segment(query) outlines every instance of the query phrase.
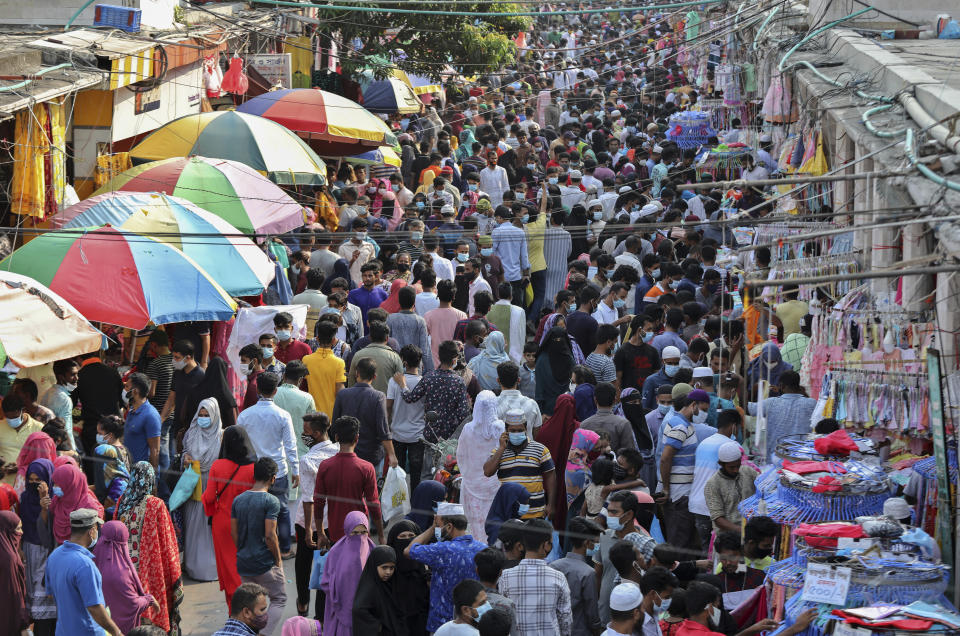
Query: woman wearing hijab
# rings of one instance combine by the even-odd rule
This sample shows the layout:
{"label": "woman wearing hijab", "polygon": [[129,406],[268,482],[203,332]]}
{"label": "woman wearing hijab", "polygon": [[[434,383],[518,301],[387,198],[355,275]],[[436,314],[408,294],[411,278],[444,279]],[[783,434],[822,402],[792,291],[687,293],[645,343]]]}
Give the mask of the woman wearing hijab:
{"label": "woman wearing hijab", "polygon": [[0,511],[0,574],[0,634],[18,635],[30,625],[30,620],[24,563],[20,556],[19,548],[23,532],[21,520],[16,513],[9,511]]}
{"label": "woman wearing hijab", "polygon": [[99,538],[93,549],[94,560],[101,573],[104,602],[109,609],[111,617],[122,632],[126,633],[140,624],[141,617],[146,610],[152,606],[155,612],[159,607],[153,596],[145,592],[136,569],[133,564],[128,549],[129,531],[125,525],[118,521],[108,521],[100,530]]}
{"label": "woman wearing hijab", "polygon": [[520,519],[529,509],[530,492],[522,485],[515,482],[502,482],[490,506],[485,523],[485,531],[488,545],[494,546],[499,534],[500,529],[504,522],[513,519]]}
{"label": "woman wearing hijab", "polygon": [[204,376],[199,383],[190,391],[184,404],[185,414],[195,414],[201,402],[209,397],[216,400],[220,416],[219,418],[220,428],[225,429],[235,424],[237,417],[237,403],[228,381],[228,369],[225,361],[219,357],[211,357]]}
{"label": "woman wearing hijab", "polygon": [[[578,381],[577,375],[575,370],[574,377],[574,381],[577,385],[572,394],[575,401],[577,419],[582,422],[596,413],[597,409],[595,401],[595,384],[588,381]],[[582,368],[590,370],[586,366],[577,365],[575,369]]]}
{"label": "woman wearing hijab", "polygon": [[281,632],[281,636],[321,636],[322,632],[322,627],[320,621],[301,616],[295,616],[286,620],[283,624]]}
{"label": "woman wearing hijab", "polygon": [[50,503],[51,480],[54,469],[53,463],[47,459],[38,459],[30,463],[25,472],[26,478],[26,488],[20,500],[20,516],[23,523],[22,549],[25,559],[25,568],[29,611],[34,624],[34,631],[37,636],[53,636],[56,625],[56,605],[52,598],[47,596],[44,582],[45,568],[47,558],[54,547],[54,543],[48,508]]}
{"label": "woman wearing hijab", "polygon": [[408,636],[407,626],[401,615],[401,609],[397,597],[398,582],[396,575],[397,556],[393,547],[382,545],[373,549],[362,571],[354,600],[352,633],[356,636],[368,636],[375,633],[384,636]]}
{"label": "woman wearing hijab", "polygon": [[426,634],[427,617],[429,610],[429,585],[430,577],[425,565],[404,555],[404,551],[415,537],[421,533],[420,527],[412,521],[404,519],[393,525],[388,533],[387,544],[395,550],[398,559],[396,572],[394,576],[396,582],[395,597],[400,609],[400,614],[410,635]]}
{"label": "woman wearing hijab", "polygon": [[458,162],[462,164],[464,160],[470,157],[473,153],[472,147],[477,141],[472,128],[466,128],[459,133],[459,145],[456,151],[456,158]]}
{"label": "woman wearing hijab", "polygon": [[559,396],[568,392],[574,364],[573,354],[566,329],[562,327],[554,327],[547,332],[540,347],[535,368],[536,400],[541,410],[544,415],[552,415]]}
{"label": "woman wearing hijab", "polygon": [[[195,463],[200,470],[201,480],[201,488],[205,489],[208,483],[210,469],[219,456],[222,434],[220,412],[217,400],[211,397],[201,401],[183,438],[183,466],[185,470],[192,469],[191,463]],[[217,581],[217,569],[212,531],[207,519],[202,501],[196,501],[191,498],[183,505],[184,525],[184,567],[188,576],[197,581]]]}
{"label": "woman wearing hijab", "polygon": [[568,508],[585,488],[589,485],[591,476],[590,466],[595,458],[600,454],[597,446],[601,439],[599,433],[578,427],[573,433],[565,470],[565,488]]}
{"label": "woman wearing hijab", "polygon": [[103,507],[88,486],[84,473],[74,465],[68,464],[55,468],[52,475],[50,512],[53,518],[52,527],[56,544],[58,545],[69,539],[71,534],[69,514],[79,508],[89,508],[97,510],[102,519],[104,512]]}
{"label": "woman wearing hijab", "polygon": [[750,363],[746,372],[749,394],[754,395],[761,380],[768,380],[772,386],[778,385],[782,374],[793,369],[792,365],[783,361],[780,350],[774,342],[767,342],[762,347],[761,354]]}
{"label": "woman wearing hijab", "polygon": [[163,501],[154,495],[156,488],[156,477],[153,466],[144,460],[134,466],[129,484],[117,506],[116,518],[126,525],[132,537],[129,547],[131,561],[136,567],[145,591],[153,596],[159,609],[149,608],[143,616],[166,632],[178,629],[180,620],[179,607],[183,599],[180,559],[176,535],[169,513]]}
{"label": "woman wearing hijab", "polygon": [[428,528],[433,522],[437,503],[443,501],[446,495],[446,487],[440,482],[433,480],[426,480],[420,482],[414,490],[411,497],[411,511],[404,517],[422,528]]}
{"label": "woman wearing hijab", "polygon": [[27,437],[17,457],[17,474],[15,482],[15,488],[19,494],[23,492],[26,481],[26,472],[29,465],[36,460],[43,458],[52,462],[57,457],[56,444],[48,434],[41,432],[34,432]]}
{"label": "woman wearing hijab", "polygon": [[465,425],[460,436],[456,454],[462,479],[461,486],[461,500],[469,523],[469,531],[478,541],[486,542],[484,523],[491,504],[500,486],[499,478],[495,475],[488,477],[484,475],[483,468],[484,463],[499,446],[500,438],[505,431],[505,425],[497,416],[498,399],[490,390],[483,390],[474,401],[473,419]]}
{"label": "woman wearing hijab", "polygon": [[383,179],[375,178],[370,181],[377,190],[373,193],[368,195],[371,201],[370,214],[378,218],[382,218],[385,220],[391,220],[394,215],[394,209],[396,197],[392,190],[389,180]]}
{"label": "woman wearing hijab", "polygon": [[322,292],[328,296],[332,292],[331,285],[334,280],[341,278],[346,282],[348,291],[354,289],[356,286],[351,277],[348,261],[341,258],[334,262],[331,275],[326,279],[321,288]]}
{"label": "woman wearing hijab", "polygon": [[381,303],[379,307],[390,313],[396,313],[400,311],[399,296],[399,291],[407,285],[406,281],[402,279],[396,279],[392,281],[388,298]]}
{"label": "woman wearing hijab", "polygon": [[256,456],[247,432],[243,427],[231,426],[223,432],[219,458],[212,463],[202,498],[205,515],[212,518],[211,530],[214,541],[214,552],[220,589],[224,591],[228,608],[235,590],[242,582],[237,570],[237,549],[231,534],[231,507],[235,496],[250,489],[254,482],[253,467]]}
{"label": "woman wearing hijab", "polygon": [[[567,392],[557,397],[552,415],[544,423],[537,434],[536,441],[546,446],[557,463],[562,462],[569,455],[574,431],[580,427],[580,423],[576,418],[576,410],[574,398]],[[565,528],[567,505],[565,483],[565,473],[555,469],[554,473],[555,485],[554,490],[556,504],[552,520],[555,529],[561,530]]]}
{"label": "woman wearing hijab", "polygon": [[363,512],[353,510],[345,517],[343,529],[345,535],[335,543],[328,553],[320,585],[326,596],[325,615],[323,623],[325,636],[352,636],[353,612],[354,601],[361,574],[369,556],[376,546],[369,537],[369,520]]}
{"label": "woman wearing hijab", "polygon": [[588,221],[586,207],[580,204],[572,205],[570,213],[565,222],[564,226],[570,233],[572,241],[570,257],[571,259],[581,256],[579,255],[589,253],[591,247],[596,241],[590,242],[588,238]]}
{"label": "woman wearing hijab", "polygon": [[[535,337],[540,345],[542,345],[547,335],[552,328],[557,327],[565,327],[565,317],[559,313],[551,313],[542,320]],[[579,346],[574,338],[568,334],[568,338],[573,356],[575,364],[585,364],[585,358]]]}
{"label": "woman wearing hijab", "polygon": [[500,391],[500,386],[498,380],[497,367],[500,363],[511,361],[506,351],[505,337],[501,331],[493,331],[485,337],[482,351],[470,360],[467,366],[478,380],[481,389],[488,391]]}

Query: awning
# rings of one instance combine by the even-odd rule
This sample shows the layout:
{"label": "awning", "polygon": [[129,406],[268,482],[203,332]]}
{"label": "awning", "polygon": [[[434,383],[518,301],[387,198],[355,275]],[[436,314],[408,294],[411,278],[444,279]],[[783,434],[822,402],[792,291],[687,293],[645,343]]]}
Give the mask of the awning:
{"label": "awning", "polygon": [[154,43],[131,39],[107,32],[84,29],[74,31],[54,34],[30,42],[29,46],[55,53],[61,53],[68,59],[72,51],[81,51],[95,56],[101,69],[110,71],[109,89],[114,90],[150,78],[153,74]]}

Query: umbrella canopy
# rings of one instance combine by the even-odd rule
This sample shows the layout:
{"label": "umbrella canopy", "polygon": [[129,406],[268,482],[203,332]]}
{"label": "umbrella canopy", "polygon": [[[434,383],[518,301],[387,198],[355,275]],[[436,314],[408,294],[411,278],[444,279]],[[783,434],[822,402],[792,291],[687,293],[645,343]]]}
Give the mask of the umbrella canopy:
{"label": "umbrella canopy", "polygon": [[193,156],[173,158],[141,164],[119,174],[97,191],[94,196],[117,190],[143,192],[161,192],[183,198],[218,216],[241,232],[247,234],[278,234],[293,230],[304,224],[302,207],[275,184],[247,165],[230,160]]}
{"label": "umbrella canopy", "polygon": [[382,146],[379,148],[346,158],[345,160],[350,163],[365,165],[388,165],[400,168],[403,162],[391,146]]}
{"label": "umbrella canopy", "polygon": [[258,115],[276,122],[306,138],[320,155],[337,157],[362,152],[370,148],[397,143],[395,136],[381,119],[357,103],[339,95],[318,89],[284,89],[263,94],[248,101],[238,107],[239,112]]}
{"label": "umbrella canopy", "polygon": [[414,92],[417,96],[429,93],[439,93],[443,91],[443,87],[441,83],[425,76],[407,73],[407,77]]}
{"label": "umbrella canopy", "polygon": [[418,113],[422,107],[422,103],[419,99],[411,86],[395,75],[382,80],[372,80],[363,87],[363,104],[366,109],[375,113],[398,113],[405,114]]}
{"label": "umbrella canopy", "polygon": [[119,191],[95,196],[67,208],[56,216],[64,228],[92,227],[108,224],[123,230],[144,234],[180,249],[191,258],[232,296],[259,295],[274,277],[274,268],[269,258],[253,241],[240,235],[239,231],[221,218],[200,208],[187,200],[158,193],[140,193]]}
{"label": "umbrella canopy", "polygon": [[325,183],[326,165],[305,142],[286,128],[268,119],[234,111],[216,111],[189,115],[173,120],[150,134],[130,151],[131,159],[136,163],[194,155],[238,161],[265,175],[275,183],[291,185],[321,185]]}
{"label": "umbrella canopy", "polygon": [[4,307],[0,315],[0,365],[4,365],[8,359],[21,368],[37,366],[61,359],[72,357],[100,349],[103,335],[95,328],[68,302],[46,287],[30,277],[7,271],[0,271],[0,306]]}
{"label": "umbrella canopy", "polygon": [[0,269],[32,277],[64,298],[88,319],[139,330],[151,323],[160,324],[197,320],[226,320],[233,316],[236,305],[227,293],[189,257],[175,247],[144,235],[105,226],[67,230],[54,230],[36,237],[0,262]]}

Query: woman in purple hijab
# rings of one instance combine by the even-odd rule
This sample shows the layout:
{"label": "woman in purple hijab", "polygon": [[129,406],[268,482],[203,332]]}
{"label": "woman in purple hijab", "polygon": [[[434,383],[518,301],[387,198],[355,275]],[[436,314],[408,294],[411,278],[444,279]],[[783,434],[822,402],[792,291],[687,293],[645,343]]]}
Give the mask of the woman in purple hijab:
{"label": "woman in purple hijab", "polygon": [[101,573],[104,599],[112,618],[122,632],[126,633],[139,625],[141,614],[152,605],[159,609],[152,595],[145,593],[136,569],[130,558],[127,544],[129,532],[125,524],[119,521],[109,521],[101,527],[99,539],[93,549],[96,564]]}
{"label": "woman in purple hijab", "polygon": [[355,596],[363,569],[371,552],[376,546],[369,536],[369,522],[367,516],[358,510],[348,513],[344,521],[344,536],[333,545],[327,556],[320,585],[326,596],[323,630],[324,636],[352,636],[352,614]]}

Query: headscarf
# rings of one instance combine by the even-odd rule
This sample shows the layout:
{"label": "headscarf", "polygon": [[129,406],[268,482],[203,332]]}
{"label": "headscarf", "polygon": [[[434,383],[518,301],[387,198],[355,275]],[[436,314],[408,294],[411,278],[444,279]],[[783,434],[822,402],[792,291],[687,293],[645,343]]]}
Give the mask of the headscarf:
{"label": "headscarf", "polygon": [[462,433],[468,432],[482,439],[489,440],[497,440],[505,430],[505,426],[498,416],[497,412],[498,406],[498,398],[492,391],[484,390],[479,393],[474,402],[473,417],[465,426]]}
{"label": "headscarf", "polygon": [[578,419],[582,422],[597,412],[597,408],[594,400],[595,392],[594,386],[589,383],[582,383],[577,386],[573,393],[576,405],[576,414]]}
{"label": "headscarf", "polygon": [[546,354],[549,361],[553,377],[556,382],[564,384],[569,383],[574,364],[573,355],[566,329],[562,327],[553,327],[547,333],[539,349],[538,358]]}
{"label": "headscarf", "polygon": [[93,549],[94,560],[101,573],[103,581],[103,596],[112,618],[117,624],[121,632],[126,633],[138,625],[141,614],[149,607],[153,597],[145,592],[136,568],[133,564],[128,551],[129,530],[122,522],[114,520],[104,524],[100,531],[99,539]]}
{"label": "headscarf", "polygon": [[129,480],[129,473],[125,464],[117,448],[109,443],[100,444],[94,449],[94,453],[102,462],[104,480],[108,486],[115,478],[119,477]]}
{"label": "headscarf", "polygon": [[56,467],[52,474],[52,487],[57,485],[63,492],[63,496],[52,496],[50,507],[50,511],[53,517],[53,532],[55,540],[60,544],[70,538],[71,530],[69,517],[70,513],[81,508],[90,508],[98,511],[102,518],[103,512],[103,507],[90,490],[83,472],[73,464]]}
{"label": "headscarf", "polygon": [[410,544],[412,539],[399,539],[399,534],[406,531],[412,532],[416,536],[423,531],[414,522],[404,519],[394,524],[388,533],[387,544],[395,550],[397,555],[397,569],[394,577],[397,581],[395,598],[402,610],[401,614],[410,622],[410,618],[422,614],[424,623],[426,614],[429,608],[429,574],[425,565],[404,555],[404,551]]}
{"label": "headscarf", "polygon": [[26,439],[19,453],[16,461],[17,465],[17,475],[22,478],[26,478],[26,472],[29,465],[36,460],[42,458],[52,461],[56,459],[57,455],[55,441],[47,434],[39,431],[30,434]]}
{"label": "headscarf", "polygon": [[411,543],[413,539],[399,539],[399,534],[406,531],[413,532],[415,536],[423,533],[418,525],[412,521],[406,519],[402,519],[391,527],[387,539],[387,544],[395,550],[397,555],[397,565],[398,573],[408,572],[412,570],[426,569],[423,564],[404,555],[404,551]]}
{"label": "headscarf", "polygon": [[502,363],[510,361],[510,357],[506,352],[505,338],[501,331],[493,331],[487,335],[484,341],[484,347],[478,355],[471,359],[467,366],[477,378],[482,389],[494,391],[499,389],[497,366]]}
{"label": "headscarf", "polygon": [[233,409],[238,405],[228,382],[229,375],[226,362],[221,357],[211,357],[203,378],[199,382],[196,387],[190,390],[184,405],[184,415],[191,413],[196,413],[201,402],[207,398],[214,398],[218,406],[219,418],[217,424],[219,428],[226,428],[236,424]]}
{"label": "headscarf", "polygon": [[[556,464],[560,463],[568,456],[572,441],[573,432],[580,427],[580,423],[576,418],[576,410],[574,397],[567,393],[563,393],[557,398],[553,413],[545,422],[537,434],[537,441],[547,447]],[[566,506],[562,504],[566,501],[565,473],[555,469],[553,477],[556,482],[556,490],[555,499],[558,503],[554,511],[552,520],[556,529],[561,530],[565,529],[566,513]]]}
{"label": "headscarf", "polygon": [[133,468],[129,484],[116,508],[115,518],[120,519],[126,516],[143,502],[146,497],[153,494],[156,483],[156,478],[153,466],[145,461],[140,461]]}
{"label": "headscarf", "polygon": [[282,627],[281,636],[322,636],[321,624],[319,621],[302,616],[295,616],[288,619],[284,622]]}
{"label": "headscarf", "polygon": [[[39,484],[32,485],[28,482],[25,489],[20,498],[20,515],[23,522],[23,541],[36,545],[43,545],[37,527],[37,523],[41,510],[38,488]],[[51,483],[51,477],[54,470],[53,463],[47,459],[36,459],[26,468],[25,477],[35,473],[50,489]]]}
{"label": "headscarf", "polygon": [[460,132],[458,137],[460,142],[456,152],[456,157],[458,161],[462,163],[466,159],[473,155],[472,147],[473,143],[476,143],[477,141],[472,128],[466,128]]}
{"label": "headscarf", "polygon": [[343,279],[347,282],[347,286],[348,291],[354,289],[356,286],[351,277],[349,265],[345,259],[340,258],[334,262],[331,275],[326,280],[322,286],[322,292],[328,296],[332,291],[331,286],[332,282],[339,277]]}
{"label": "headscarf", "polygon": [[411,511],[404,517],[408,520],[412,521],[422,528],[427,528],[432,524],[434,517],[434,509],[437,502],[443,501],[446,495],[446,487],[440,482],[433,480],[426,480],[420,482],[413,492],[411,499]]}
{"label": "headscarf", "polygon": [[350,534],[357,525],[369,527],[369,520],[362,511],[352,511],[346,515],[343,528],[344,536],[335,543],[328,553],[321,581],[321,588],[326,594],[325,623],[331,622],[330,617],[335,616],[337,622],[351,632],[353,603],[360,577],[369,555],[376,546],[368,536]]}
{"label": "headscarf", "polygon": [[407,631],[405,622],[401,620],[401,608],[396,597],[397,586],[396,572],[385,582],[378,573],[378,566],[390,563],[397,563],[396,551],[388,545],[381,545],[374,548],[362,570],[353,605],[354,613],[353,633],[373,634],[387,633],[397,636],[405,636]]}
{"label": "headscarf", "polygon": [[22,522],[15,512],[8,511],[0,511],[0,563],[4,564],[0,571],[0,634],[18,634],[30,624],[30,616],[27,606],[27,591],[24,565],[19,553],[20,537],[15,534],[15,529]]}
{"label": "headscarf", "polygon": [[[538,335],[539,340],[538,344],[542,345],[549,332],[555,325],[561,314],[554,313],[547,316]],[[570,343],[572,353],[575,364],[584,364],[585,360],[579,345],[573,337],[568,333],[568,339]]]}
{"label": "headscarf", "polygon": [[518,506],[522,503],[529,503],[530,493],[523,485],[515,482],[503,482],[497,492],[490,507],[485,524],[485,530],[489,545],[494,545],[502,525],[507,520],[519,518]]}
{"label": "headscarf", "polygon": [[383,301],[380,305],[381,308],[392,314],[400,311],[401,308],[399,302],[399,292],[403,287],[407,286],[407,282],[401,278],[397,278],[392,281],[388,298]]}
{"label": "headscarf", "polygon": [[600,438],[599,434],[587,429],[579,428],[573,432],[570,450],[567,457],[566,471],[570,471],[589,470],[590,464],[592,463],[590,457],[593,450]]}
{"label": "headscarf", "polygon": [[222,441],[219,458],[229,460],[240,466],[251,464],[255,462],[257,457],[248,433],[245,428],[237,426],[232,426],[223,431]]}
{"label": "headscarf", "polygon": [[[762,380],[768,380],[773,385],[778,385],[781,375],[785,372],[793,369],[792,365],[783,361],[780,351],[776,344],[772,342],[768,342],[763,345],[760,355],[749,364],[746,374],[749,383],[755,384]],[[765,363],[768,361],[778,363],[770,369]]]}
{"label": "headscarf", "polygon": [[79,465],[74,457],[70,455],[59,455],[53,460],[53,464],[55,469],[65,465],[71,465],[75,467],[79,468]]}
{"label": "headscarf", "polygon": [[[220,410],[216,398],[206,398],[201,401],[196,410],[190,425],[183,438],[183,450],[200,463],[202,473],[209,471],[212,464],[219,456],[223,431],[221,427]],[[202,428],[198,423],[200,409],[206,409],[211,419],[210,425],[206,428]]]}

